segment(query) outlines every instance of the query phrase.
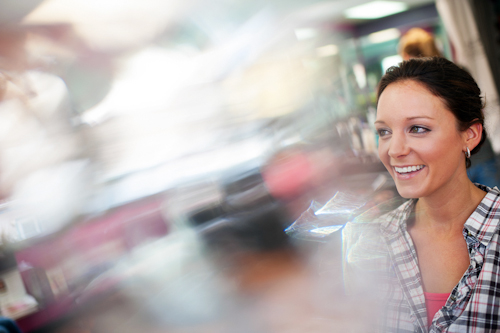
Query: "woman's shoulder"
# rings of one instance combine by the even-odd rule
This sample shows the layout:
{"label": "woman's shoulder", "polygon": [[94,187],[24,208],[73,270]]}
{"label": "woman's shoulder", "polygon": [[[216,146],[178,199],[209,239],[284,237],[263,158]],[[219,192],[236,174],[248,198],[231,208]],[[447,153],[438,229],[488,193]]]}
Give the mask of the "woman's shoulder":
{"label": "woman's shoulder", "polygon": [[405,223],[411,218],[415,211],[415,205],[418,199],[406,199],[399,197],[378,205],[374,211],[370,212],[371,213],[363,218],[367,219],[371,219],[383,233],[397,231],[401,225]]}
{"label": "woman's shoulder", "polygon": [[398,226],[406,211],[411,210],[411,201],[403,201],[398,198],[377,205],[361,214],[351,221],[347,223],[343,229],[343,271],[345,279],[344,286],[348,294],[355,294],[368,292],[377,294],[384,282],[388,282],[391,276],[390,269],[390,255],[384,237],[384,228],[388,225],[393,225]]}
{"label": "woman's shoulder", "polygon": [[377,238],[382,237],[383,234],[388,233],[392,233],[398,230],[400,225],[406,221],[410,216],[414,210],[414,200],[408,200],[398,197],[384,202],[377,205],[357,216],[346,224],[343,229],[343,232],[345,239],[350,239],[352,243],[357,243],[357,239]]}

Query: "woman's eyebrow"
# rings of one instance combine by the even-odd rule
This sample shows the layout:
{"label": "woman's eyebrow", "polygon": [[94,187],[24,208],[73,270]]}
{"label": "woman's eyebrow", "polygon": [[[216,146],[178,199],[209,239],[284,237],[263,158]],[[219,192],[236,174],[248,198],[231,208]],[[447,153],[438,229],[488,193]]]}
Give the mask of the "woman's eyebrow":
{"label": "woman's eyebrow", "polygon": [[[432,119],[430,120],[435,119],[429,116],[414,116],[412,117],[407,117],[406,120],[424,119]],[[385,121],[381,120],[378,120],[373,123],[377,124],[378,123],[385,124]]]}
{"label": "woman's eyebrow", "polygon": [[434,119],[434,118],[427,116],[416,116],[412,117],[408,117],[405,119],[410,120],[412,120],[421,118],[430,119]]}

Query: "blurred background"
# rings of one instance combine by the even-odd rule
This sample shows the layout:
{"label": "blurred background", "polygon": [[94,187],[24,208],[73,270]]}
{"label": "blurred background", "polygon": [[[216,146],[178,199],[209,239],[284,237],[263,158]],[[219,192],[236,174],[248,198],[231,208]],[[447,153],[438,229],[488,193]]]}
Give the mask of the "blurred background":
{"label": "blurred background", "polygon": [[[341,332],[369,332],[375,313],[369,302],[346,298],[343,291],[341,230],[346,221],[379,204],[399,199],[392,180],[379,160],[374,127],[377,84],[386,69],[411,55],[403,44],[412,28],[419,28],[433,42],[435,52],[463,66],[474,76],[486,97],[486,127],[491,137],[469,173],[472,180],[497,186],[497,162],[500,151],[499,46],[500,0],[405,0],[401,1],[331,0],[213,0],[118,0],[0,0],[0,308],[2,316],[15,319],[23,332]],[[327,220],[317,221],[317,213],[331,198],[335,209]]]}

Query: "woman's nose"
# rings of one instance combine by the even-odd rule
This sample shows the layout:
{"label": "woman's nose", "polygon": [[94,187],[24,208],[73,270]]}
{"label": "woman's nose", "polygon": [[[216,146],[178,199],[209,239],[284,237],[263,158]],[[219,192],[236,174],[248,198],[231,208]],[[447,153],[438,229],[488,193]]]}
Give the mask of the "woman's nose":
{"label": "woman's nose", "polygon": [[408,144],[404,135],[394,135],[393,133],[391,140],[390,139],[389,149],[388,153],[390,157],[395,158],[396,158],[408,155],[410,151]]}

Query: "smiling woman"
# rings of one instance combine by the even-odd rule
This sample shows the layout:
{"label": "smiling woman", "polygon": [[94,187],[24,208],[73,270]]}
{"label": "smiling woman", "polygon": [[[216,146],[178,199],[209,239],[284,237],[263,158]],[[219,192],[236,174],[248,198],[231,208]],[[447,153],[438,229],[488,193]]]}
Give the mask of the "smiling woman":
{"label": "smiling woman", "polygon": [[500,330],[500,322],[496,319],[500,300],[500,253],[500,193],[499,189],[471,183],[465,170],[470,164],[470,156],[478,151],[486,138],[481,92],[473,78],[465,71],[445,58],[429,58],[411,59],[389,69],[379,84],[376,126],[379,137],[379,156],[393,178],[400,195],[409,200],[395,210],[383,215],[376,220],[387,254],[387,288],[379,288],[388,291],[384,296],[386,308],[382,331],[387,332],[490,332]]}

